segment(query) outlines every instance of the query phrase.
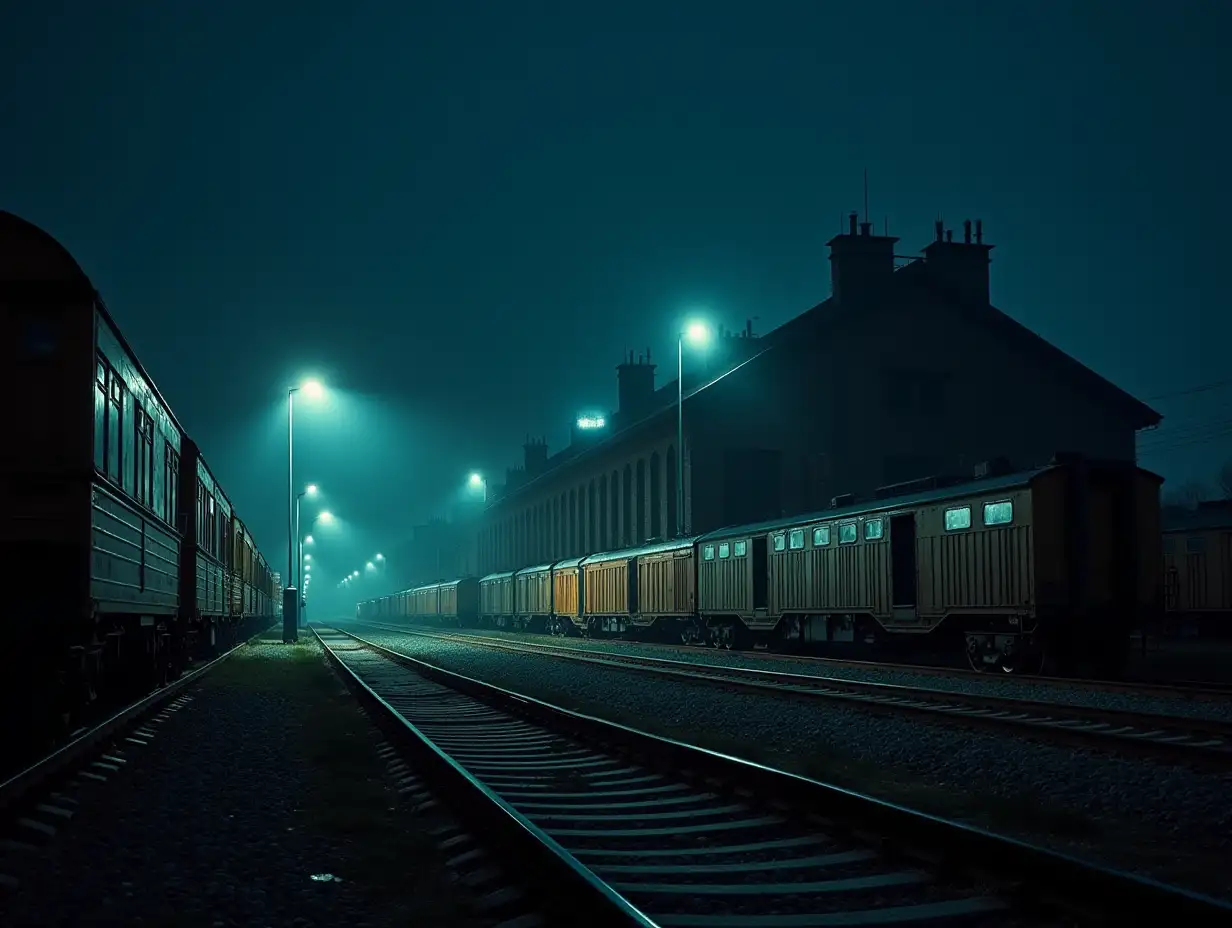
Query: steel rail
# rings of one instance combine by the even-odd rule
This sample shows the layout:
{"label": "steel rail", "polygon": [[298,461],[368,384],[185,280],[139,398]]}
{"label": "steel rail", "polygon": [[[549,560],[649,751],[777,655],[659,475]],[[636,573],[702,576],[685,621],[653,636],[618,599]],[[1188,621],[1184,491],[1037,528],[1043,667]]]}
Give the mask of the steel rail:
{"label": "steel rail", "polygon": [[781,697],[828,699],[892,714],[912,713],[947,722],[1043,736],[1050,740],[1226,770],[1232,766],[1232,722],[1090,706],[981,693],[969,693],[891,683],[677,660],[643,655],[613,653],[537,642],[531,643],[474,635],[463,635],[365,623],[371,627],[509,652],[546,656],[723,686],[732,686]]}
{"label": "steel rail", "polygon": [[[833,827],[837,822],[866,843],[888,842],[895,854],[904,854],[937,874],[963,873],[977,880],[993,878],[1002,898],[1012,900],[1019,913],[1048,919],[1061,912],[1112,924],[1137,923],[1144,912],[1166,912],[1188,924],[1224,924],[1232,915],[1232,904],[1123,871],[1111,869],[1050,850],[803,777],[575,712],[450,671],[339,629],[354,645],[411,669],[420,676],[556,733],[563,733],[593,749],[739,799],[748,799],[789,816],[792,821]],[[806,921],[763,916],[758,920],[699,916],[693,920],[669,917],[659,921],[659,925],[760,925],[827,924],[826,920]],[[881,922],[866,912],[867,921],[829,921],[833,924],[877,924],[888,920],[889,910]],[[640,860],[648,851],[632,849],[629,860]],[[476,749],[455,737],[451,743],[472,752]],[[645,865],[617,870],[646,870]]]}

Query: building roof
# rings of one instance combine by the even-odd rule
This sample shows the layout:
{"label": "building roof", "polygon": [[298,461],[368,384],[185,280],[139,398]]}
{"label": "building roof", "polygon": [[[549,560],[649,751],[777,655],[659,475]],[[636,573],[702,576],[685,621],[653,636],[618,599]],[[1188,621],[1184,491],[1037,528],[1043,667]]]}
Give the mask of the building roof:
{"label": "building roof", "polygon": [[[775,353],[825,334],[854,314],[886,312],[900,305],[899,297],[910,294],[916,299],[923,298],[932,309],[949,312],[964,323],[989,328],[1019,346],[1078,389],[1090,391],[1124,412],[1135,421],[1135,430],[1155,426],[1163,419],[1159,413],[989,303],[980,303],[948,289],[931,274],[924,258],[913,259],[895,270],[887,298],[873,303],[844,303],[830,297],[756,340],[759,350],[714,377],[707,378],[684,392],[684,404],[729,377],[773,358]],[[584,445],[571,445],[549,458],[543,471],[493,500],[494,506],[550,479],[562,465],[606,450],[615,441],[625,439],[659,420],[675,407],[677,391],[675,377],[654,392],[655,406],[639,419],[625,424],[603,439]]]}

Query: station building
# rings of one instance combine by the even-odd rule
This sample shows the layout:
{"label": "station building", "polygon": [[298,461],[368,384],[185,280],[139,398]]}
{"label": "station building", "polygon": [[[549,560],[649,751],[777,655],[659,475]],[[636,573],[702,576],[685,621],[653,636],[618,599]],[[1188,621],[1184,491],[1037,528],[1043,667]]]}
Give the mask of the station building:
{"label": "station building", "polygon": [[[505,486],[492,494],[476,538],[475,565],[480,575],[754,521],[825,508],[835,496],[869,496],[880,488],[928,476],[970,475],[986,461],[1003,461],[1023,468],[1046,462],[1060,450],[1106,459],[1134,461],[1136,431],[1158,424],[1161,415],[998,310],[990,301],[990,251],[980,223],[965,222],[961,241],[939,223],[921,257],[896,256],[897,237],[876,234],[852,213],[847,230],[829,240],[832,296],[774,331],[757,338],[750,327],[719,339],[728,363],[691,378],[687,372],[683,384],[684,471],[677,473],[677,385],[675,379],[656,389],[650,353],[625,357],[617,368],[618,406],[602,429],[575,429],[569,446],[551,457],[543,441],[527,440],[522,467],[510,469]],[[683,510],[678,511],[677,480],[683,480]]]}

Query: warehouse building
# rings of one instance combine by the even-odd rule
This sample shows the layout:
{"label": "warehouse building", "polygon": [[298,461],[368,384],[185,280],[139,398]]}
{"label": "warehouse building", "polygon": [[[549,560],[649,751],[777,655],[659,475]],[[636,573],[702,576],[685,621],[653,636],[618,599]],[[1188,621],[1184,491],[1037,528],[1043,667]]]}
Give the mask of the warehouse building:
{"label": "warehouse building", "polygon": [[935,238],[916,259],[895,256],[896,237],[876,235],[852,213],[847,231],[830,239],[831,297],[762,338],[750,329],[720,338],[728,362],[684,383],[682,494],[677,491],[677,381],[657,388],[650,353],[625,357],[617,368],[618,407],[599,428],[575,428],[569,447],[550,457],[543,441],[528,440],[522,467],[510,470],[505,487],[492,495],[477,540],[478,573],[498,571],[823,507],[839,495],[869,496],[882,487],[927,476],[969,475],[983,462],[998,460],[1026,468],[1066,450],[1104,459],[1134,461],[1136,431],[1158,424],[1160,415],[1006,315],[990,304],[990,245],[984,243],[982,223],[965,223],[961,242],[937,222]]}

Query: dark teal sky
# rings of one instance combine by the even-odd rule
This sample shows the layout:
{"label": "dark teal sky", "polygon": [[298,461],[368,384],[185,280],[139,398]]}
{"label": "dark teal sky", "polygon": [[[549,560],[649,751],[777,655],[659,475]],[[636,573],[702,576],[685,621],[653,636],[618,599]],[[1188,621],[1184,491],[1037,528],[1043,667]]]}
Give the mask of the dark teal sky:
{"label": "dark teal sky", "polygon": [[[1227,99],[1232,86],[1221,42],[1232,24],[1221,3],[731,3],[727,2],[99,3],[5,3],[0,18],[0,204],[57,235],[87,270],[186,427],[195,435],[276,564],[282,559],[284,473],[277,414],[284,385],[302,373],[321,372],[346,393],[333,408],[304,418],[303,475],[332,489],[330,505],[353,526],[347,558],[384,545],[454,492],[467,469],[517,463],[525,432],[544,432],[557,448],[575,408],[615,402],[615,365],[623,348],[650,346],[667,358],[678,313],[702,305],[721,323],[766,331],[828,295],[826,242],[844,211],[861,206],[861,170],[869,168],[872,212],[913,253],[928,241],[934,216],[982,218],[994,251],[993,302],[1112,380],[1145,398],[1231,377],[1228,274]],[[1142,461],[1175,480],[1208,475],[1232,452],[1229,389],[1158,400],[1169,420]]]}

